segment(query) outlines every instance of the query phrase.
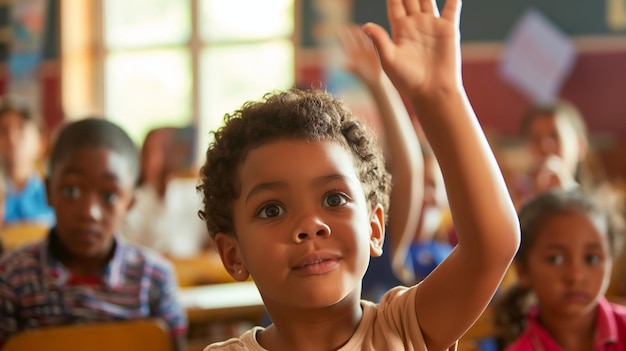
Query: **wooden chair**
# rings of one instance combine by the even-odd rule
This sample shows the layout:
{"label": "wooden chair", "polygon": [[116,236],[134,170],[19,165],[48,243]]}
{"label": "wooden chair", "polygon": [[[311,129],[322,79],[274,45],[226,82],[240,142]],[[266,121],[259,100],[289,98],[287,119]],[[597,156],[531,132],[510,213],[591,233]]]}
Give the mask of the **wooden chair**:
{"label": "wooden chair", "polygon": [[22,222],[23,223],[11,224],[6,225],[0,232],[0,240],[2,243],[5,251],[12,250],[24,245],[43,239],[49,231],[49,227],[46,225],[38,223],[34,223]]}
{"label": "wooden chair", "polygon": [[228,273],[223,266],[217,253],[205,252],[197,256],[188,258],[169,258],[175,271],[177,278],[179,287],[185,287],[219,283],[227,283],[235,281]]}
{"label": "wooden chair", "polygon": [[163,321],[155,319],[138,320],[74,325],[25,330],[8,339],[2,351],[11,351],[39,350],[54,351],[81,351],[85,350],[96,351],[135,351],[140,350],[163,351],[173,351],[173,344],[166,327]]}

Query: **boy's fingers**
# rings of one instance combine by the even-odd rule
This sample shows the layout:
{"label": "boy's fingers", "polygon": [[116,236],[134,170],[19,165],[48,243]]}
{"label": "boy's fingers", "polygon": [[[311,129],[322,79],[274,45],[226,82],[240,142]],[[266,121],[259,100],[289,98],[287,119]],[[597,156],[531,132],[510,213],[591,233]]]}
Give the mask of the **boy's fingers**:
{"label": "boy's fingers", "polygon": [[457,27],[460,19],[461,0],[446,0],[441,16],[441,17],[453,22]]}
{"label": "boy's fingers", "polygon": [[424,1],[422,0],[403,0],[406,13],[409,15],[421,12],[422,11],[420,2]]}
{"label": "boy's fingers", "polygon": [[356,43],[357,43],[361,46],[363,46],[367,43],[369,39],[367,36],[360,27],[356,27],[354,28],[353,29],[353,37]]}
{"label": "boy's fingers", "polygon": [[390,22],[393,22],[392,18],[405,17],[407,14],[404,4],[403,5],[403,0],[388,0],[387,3],[387,11]]}
{"label": "boy's fingers", "polygon": [[354,25],[346,26],[340,30],[338,35],[339,41],[344,50],[352,50],[355,46],[357,44],[359,32],[362,30],[358,26]]}
{"label": "boy's fingers", "polygon": [[439,15],[439,11],[436,2],[436,0],[420,0],[422,12],[432,14],[438,17]]}
{"label": "boy's fingers", "polygon": [[348,47],[349,46],[350,38],[350,30],[348,27],[344,27],[339,30],[337,36],[339,42],[344,49]]}
{"label": "boy's fingers", "polygon": [[386,56],[392,49],[393,43],[386,30],[380,26],[374,23],[368,23],[363,26],[363,30],[371,39],[380,57],[383,61]]}
{"label": "boy's fingers", "polygon": [[371,38],[364,32],[362,28],[358,28],[358,35],[357,39],[359,40],[359,44],[364,48],[373,49],[373,46]]}

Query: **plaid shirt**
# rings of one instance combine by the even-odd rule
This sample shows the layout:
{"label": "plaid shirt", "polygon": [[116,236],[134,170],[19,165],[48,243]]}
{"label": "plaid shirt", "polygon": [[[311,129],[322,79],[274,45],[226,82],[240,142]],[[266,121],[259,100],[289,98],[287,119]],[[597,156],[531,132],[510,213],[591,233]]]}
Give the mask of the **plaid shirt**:
{"label": "plaid shirt", "polygon": [[132,245],[117,236],[114,255],[106,267],[100,279],[82,280],[72,276],[71,272],[50,253],[50,241],[55,235],[52,230],[45,240],[6,254],[0,259],[0,346],[12,335],[22,330],[41,327],[84,323],[134,319],[155,317],[163,320],[168,324],[172,336],[184,335],[187,330],[186,315],[177,298],[177,285],[173,270],[169,263],[155,253]]}

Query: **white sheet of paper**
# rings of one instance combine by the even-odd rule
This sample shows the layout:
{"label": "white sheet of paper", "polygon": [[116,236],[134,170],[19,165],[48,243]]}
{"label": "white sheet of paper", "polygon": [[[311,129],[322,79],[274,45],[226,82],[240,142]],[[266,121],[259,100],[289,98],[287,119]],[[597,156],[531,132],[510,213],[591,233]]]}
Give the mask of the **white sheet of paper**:
{"label": "white sheet of paper", "polygon": [[542,104],[550,103],[557,97],[564,82],[567,78],[576,60],[576,49],[571,39],[555,25],[536,9],[530,8],[522,16],[514,26],[505,45],[500,68],[504,79],[525,94],[533,103]]}

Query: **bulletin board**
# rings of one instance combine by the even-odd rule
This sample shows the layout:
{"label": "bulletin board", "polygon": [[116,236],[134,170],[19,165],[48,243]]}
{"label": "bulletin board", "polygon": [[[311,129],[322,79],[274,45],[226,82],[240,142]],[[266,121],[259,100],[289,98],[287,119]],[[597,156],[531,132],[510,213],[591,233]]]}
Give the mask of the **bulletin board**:
{"label": "bulletin board", "polygon": [[[62,121],[60,69],[58,64],[59,56],[60,33],[59,12],[60,0],[14,0],[10,1],[0,1],[0,30],[7,35],[0,37],[0,94],[14,92],[29,96],[22,91],[13,89],[17,79],[32,80],[35,87],[32,105],[40,110],[46,127],[56,126]],[[33,46],[21,51],[17,48],[24,44],[28,45],[29,41]],[[34,12],[29,15],[28,11],[16,11],[20,5],[22,9],[32,8]],[[31,54],[30,61],[21,59],[26,58],[25,54]],[[29,67],[28,62],[35,65]]]}

